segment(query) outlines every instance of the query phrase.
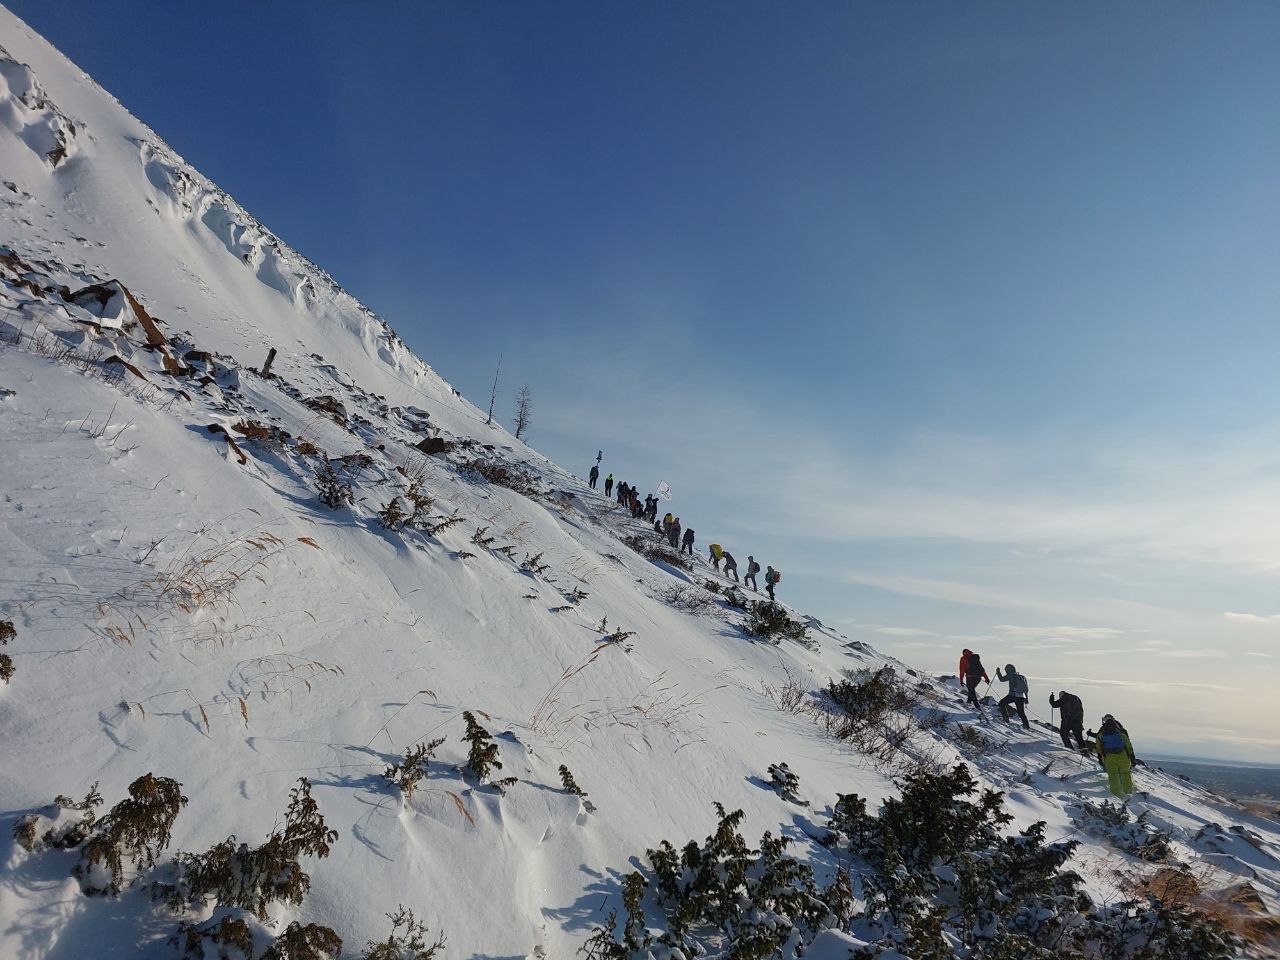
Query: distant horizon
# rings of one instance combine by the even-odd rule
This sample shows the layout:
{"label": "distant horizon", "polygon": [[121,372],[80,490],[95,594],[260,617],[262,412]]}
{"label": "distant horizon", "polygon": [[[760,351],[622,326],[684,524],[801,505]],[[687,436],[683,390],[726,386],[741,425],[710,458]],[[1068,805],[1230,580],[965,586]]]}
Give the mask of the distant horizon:
{"label": "distant horizon", "polygon": [[[1123,718],[1139,749],[1280,765],[1280,601],[1280,380],[1277,376],[1280,214],[1273,159],[1280,154],[1280,5],[1246,1],[1228,5],[777,5],[751,0],[662,7],[497,7],[450,2],[369,12],[306,3],[179,5],[145,18],[127,0],[7,0],[10,7],[277,234],[388,321],[412,349],[483,410],[500,353],[499,418],[509,424],[514,390],[532,385],[531,446],[583,477],[601,448],[604,470],[647,491],[665,479],[700,553],[713,541],[783,570],[779,598],[922,670],[953,672],[962,647],[980,649],[990,669],[1011,662],[1032,679],[1032,713],[1048,719],[1050,691],[1078,691],[1091,725],[1106,711]],[[227,71],[228,52],[253,70],[253,95]]]}

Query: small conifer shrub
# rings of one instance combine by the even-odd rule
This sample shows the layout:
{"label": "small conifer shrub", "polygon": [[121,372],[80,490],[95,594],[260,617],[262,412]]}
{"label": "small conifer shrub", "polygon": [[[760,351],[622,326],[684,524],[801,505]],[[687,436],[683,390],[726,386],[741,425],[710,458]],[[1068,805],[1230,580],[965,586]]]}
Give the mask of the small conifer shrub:
{"label": "small conifer shrub", "polygon": [[134,781],[128,788],[129,795],[94,824],[73,872],[80,880],[85,894],[118,896],[122,888],[125,859],[137,867],[149,868],[155,865],[156,856],[168,846],[174,821],[187,800],[181,793],[181,784],[169,778],[155,776],[149,773]]}
{"label": "small conifer shrub", "polygon": [[352,484],[343,478],[331,461],[326,460],[315,472],[315,484],[321,502],[330,509],[335,510],[354,503],[354,492]]}
{"label": "small conifer shrub", "polygon": [[780,605],[764,601],[749,601],[746,608],[747,616],[744,627],[748,635],[760,639],[768,640],[776,644],[787,639],[806,645],[810,642],[807,627],[804,623],[791,619]]}
{"label": "small conifer shrub", "polygon": [[470,745],[466,769],[480,782],[484,782],[492,769],[501,769],[503,765],[498,758],[498,747],[486,729],[480,726],[471,711],[463,711],[463,718],[466,725],[466,730],[462,739]]}
{"label": "small conifer shrub", "polygon": [[438,747],[444,743],[444,738],[439,738],[426,743],[422,743],[407,749],[402,762],[388,766],[382,775],[386,780],[400,789],[406,799],[412,799],[417,783],[427,776],[429,763]]}
{"label": "small conifer shrub", "polygon": [[[63,795],[57,796],[54,802],[59,811],[52,818],[37,814],[27,814],[16,821],[13,830],[15,841],[30,853],[38,853],[48,847],[67,850],[76,848],[87,839],[96,821],[96,809],[104,802],[95,782],[90,788],[83,800],[77,802]],[[62,817],[62,811],[75,811],[81,814],[79,819]],[[41,835],[40,824],[47,819],[51,824]]]}
{"label": "small conifer shrub", "polygon": [[393,497],[378,514],[379,523],[383,529],[395,530],[405,525],[409,516],[402,507],[399,497]]}
{"label": "small conifer shrub", "polygon": [[260,960],[337,960],[342,948],[342,940],[332,929],[316,924],[301,924],[297,921],[293,921],[264,953]]}
{"label": "small conifer shrub", "polygon": [[[0,652],[0,679],[7,683],[11,680],[15,672],[15,668],[11,656]],[[12,621],[0,621],[0,646],[5,646],[16,637],[16,630]]]}
{"label": "small conifer shrub", "polygon": [[802,806],[808,806],[808,801],[801,799],[797,792],[799,787],[799,778],[789,767],[786,762],[776,764],[771,764],[768,769],[770,776],[770,784],[780,795],[784,799]]}
{"label": "small conifer shrub", "polygon": [[392,924],[391,932],[386,941],[369,942],[362,956],[362,960],[432,960],[443,948],[446,942],[442,933],[433,939],[427,926],[416,919],[412,911],[401,905],[396,912],[387,914]]}
{"label": "small conifer shrub", "polygon": [[175,877],[173,882],[153,885],[154,894],[164,899],[175,910],[190,905],[203,909],[211,900],[219,906],[243,909],[266,921],[268,904],[279,901],[296,905],[301,903],[310,886],[310,878],[298,862],[301,856],[327,857],[338,835],[336,830],[329,829],[310,793],[310,782],[302,777],[291,793],[283,827],[272,834],[262,846],[253,849],[231,836],[202,854],[179,853],[175,858]]}
{"label": "small conifer shrub", "polygon": [[420,527],[427,522],[435,500],[424,492],[422,479],[414,476],[410,481],[405,496],[411,509],[406,524],[412,527]]}
{"label": "small conifer shrub", "polygon": [[[254,954],[254,939],[252,930],[245,920],[234,917],[224,917],[216,922],[210,921],[202,924],[182,923],[170,942],[181,950],[182,960],[204,960],[212,956],[221,960],[238,956],[250,960]],[[213,953],[206,952],[211,948]]]}
{"label": "small conifer shrub", "polygon": [[899,681],[894,670],[887,666],[877,671],[861,671],[847,679],[829,682],[826,693],[832,702],[857,724],[866,725],[874,723],[890,712],[902,710],[913,704],[912,697]]}
{"label": "small conifer shrub", "polygon": [[561,764],[558,771],[564,790],[569,793],[577,796],[582,800],[583,806],[587,813],[595,813],[596,807],[588,798],[588,794],[580,788],[566,764]]}
{"label": "small conifer shrub", "polygon": [[527,554],[521,565],[521,569],[529,572],[536,576],[541,576],[549,569],[549,565],[542,563],[542,552],[532,555]]}

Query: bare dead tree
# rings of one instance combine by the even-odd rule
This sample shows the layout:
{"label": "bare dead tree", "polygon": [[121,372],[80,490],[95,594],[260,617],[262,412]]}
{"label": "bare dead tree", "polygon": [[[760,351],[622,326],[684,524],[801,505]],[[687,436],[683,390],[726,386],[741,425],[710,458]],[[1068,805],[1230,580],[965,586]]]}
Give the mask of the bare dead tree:
{"label": "bare dead tree", "polygon": [[531,387],[527,384],[523,384],[517,395],[515,416],[513,421],[516,428],[515,437],[521,439],[524,432],[530,425],[533,405]]}
{"label": "bare dead tree", "polygon": [[486,425],[492,424],[493,408],[495,403],[501,365],[502,356],[500,355],[498,359],[497,367],[495,371],[495,377],[491,393],[491,398]]}

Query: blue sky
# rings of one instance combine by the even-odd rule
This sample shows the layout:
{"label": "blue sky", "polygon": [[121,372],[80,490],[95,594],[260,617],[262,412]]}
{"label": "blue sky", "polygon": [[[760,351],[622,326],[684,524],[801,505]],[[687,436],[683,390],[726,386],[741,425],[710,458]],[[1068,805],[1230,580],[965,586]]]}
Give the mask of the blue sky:
{"label": "blue sky", "polygon": [[980,647],[989,663],[1016,661],[1033,677],[1033,708],[1047,717],[1049,688],[1078,688],[1091,715],[1114,710],[1152,750],[1280,760],[1280,712],[1273,699],[1280,628],[1280,324],[1280,8],[1273,4],[681,3],[188,4],[9,0],[9,4],[257,216],[387,318],[416,350],[476,402],[485,403],[497,353],[504,353],[503,416],[521,381],[535,390],[534,445],[583,473],[597,447],[622,479],[674,486],[678,511],[700,534],[784,568],[784,595],[846,631],[929,668],[951,668],[961,645]]}

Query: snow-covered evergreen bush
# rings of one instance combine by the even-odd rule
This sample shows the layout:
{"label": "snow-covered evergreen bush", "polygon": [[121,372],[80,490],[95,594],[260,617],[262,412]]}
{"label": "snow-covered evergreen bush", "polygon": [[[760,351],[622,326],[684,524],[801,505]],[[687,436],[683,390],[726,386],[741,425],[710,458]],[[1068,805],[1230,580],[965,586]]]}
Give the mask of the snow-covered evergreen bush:
{"label": "snow-covered evergreen bush", "polygon": [[442,933],[433,939],[427,926],[416,919],[412,911],[400,905],[395,913],[386,914],[392,923],[391,933],[385,941],[369,942],[362,956],[362,960],[431,960],[444,946],[446,941]]}
{"label": "snow-covered evergreen bush", "polygon": [[580,788],[566,764],[560,764],[558,773],[565,791],[580,798],[587,813],[594,813],[596,809],[595,805],[588,799],[588,794]]}
{"label": "snow-covered evergreen bush", "polygon": [[326,460],[315,472],[315,485],[321,502],[332,511],[354,503],[354,492],[352,484],[343,478],[331,461]]}
{"label": "snow-covered evergreen bush", "polygon": [[789,767],[786,762],[775,764],[771,764],[768,769],[770,777],[770,785],[785,800],[804,806],[808,806],[808,801],[801,799],[797,792],[799,787],[799,777]]}
{"label": "snow-covered evergreen bush", "polygon": [[[15,672],[15,668],[11,656],[5,653],[0,653],[0,679],[7,683],[11,680]],[[12,621],[0,621],[0,646],[5,646],[16,637],[16,630]]]}
{"label": "snow-covered evergreen bush", "polygon": [[743,627],[750,636],[778,643],[785,639],[807,645],[809,641],[808,628],[804,623],[790,618],[782,607],[775,603],[764,601],[749,601],[746,608],[747,618]]}
{"label": "snow-covered evergreen bush", "polygon": [[219,906],[243,909],[266,921],[268,904],[279,901],[296,905],[301,903],[310,886],[310,878],[298,862],[301,856],[327,857],[338,833],[327,826],[310,792],[310,782],[303,777],[291,792],[283,829],[275,831],[261,847],[253,848],[231,836],[202,854],[176,854],[172,882],[154,884],[154,893],[176,910],[191,906],[201,910],[211,901]]}
{"label": "snow-covered evergreen bush", "polygon": [[483,783],[492,769],[501,769],[503,765],[498,758],[498,747],[486,729],[480,726],[471,711],[463,711],[463,718],[466,725],[466,730],[462,739],[470,745],[466,768],[479,782]]}
{"label": "snow-covered evergreen bush", "polygon": [[[37,853],[46,848],[63,849],[75,849],[87,839],[97,820],[96,809],[104,802],[95,782],[81,801],[75,801],[64,795],[57,796],[54,801],[55,812],[52,817],[36,813],[24,815],[15,822],[13,833],[15,841],[29,853]],[[79,812],[80,818],[62,816],[65,811]],[[41,834],[40,829],[41,823],[46,821],[51,825]]]}
{"label": "snow-covered evergreen bush", "polygon": [[1105,800],[1096,804],[1083,799],[1079,806],[1071,810],[1073,820],[1083,829],[1091,834],[1111,841],[1116,847],[1137,858],[1152,863],[1164,863],[1171,859],[1170,834],[1152,826],[1145,811],[1134,817],[1125,805]]}
{"label": "snow-covered evergreen bush", "polygon": [[93,824],[73,872],[80,880],[84,893],[117,896],[121,892],[126,859],[136,867],[147,868],[154,866],[156,855],[164,850],[170,842],[173,823],[188,799],[181,794],[181,783],[148,773],[134,781],[128,788],[128,796]]}
{"label": "snow-covered evergreen bush", "polygon": [[[791,839],[765,833],[757,850],[749,847],[739,831],[744,811],[726,812],[721,804],[715,804],[719,820],[715,832],[700,845],[692,840],[679,852],[665,840],[645,854],[653,870],[651,883],[640,872],[628,876],[623,886],[624,908],[628,911],[621,942],[616,939],[617,919],[614,913],[588,942],[583,951],[601,960],[644,957],[654,944],[648,928],[657,925],[662,931],[656,943],[670,956],[715,953],[751,960],[780,955],[794,956],[797,948],[821,930],[844,923],[850,914],[852,899],[850,883],[842,872],[826,889],[820,888],[808,863],[785,854]],[[646,918],[642,904],[647,887],[657,900],[657,913]]]}
{"label": "snow-covered evergreen bush", "polygon": [[263,954],[260,960],[335,960],[340,955],[343,941],[332,929],[316,924],[302,924],[294,920]]}
{"label": "snow-covered evergreen bush", "polygon": [[218,960],[254,960],[254,939],[253,930],[246,921],[240,918],[227,916],[200,924],[185,922],[180,924],[177,932],[170,942],[180,950],[183,960],[208,960],[212,957]]}
{"label": "snow-covered evergreen bush", "polygon": [[856,723],[865,726],[881,720],[888,713],[904,710],[912,704],[912,698],[897,677],[892,667],[887,666],[875,671],[860,671],[847,679],[829,682],[826,692],[831,701]]}
{"label": "snow-covered evergreen bush", "polygon": [[444,743],[444,738],[439,738],[426,743],[421,743],[407,749],[403,761],[387,766],[382,775],[387,781],[400,789],[407,799],[411,799],[419,781],[427,776],[429,763],[438,747]]}
{"label": "snow-covered evergreen bush", "polygon": [[379,523],[383,529],[394,530],[404,526],[409,517],[401,504],[399,497],[393,497],[378,514]]}

